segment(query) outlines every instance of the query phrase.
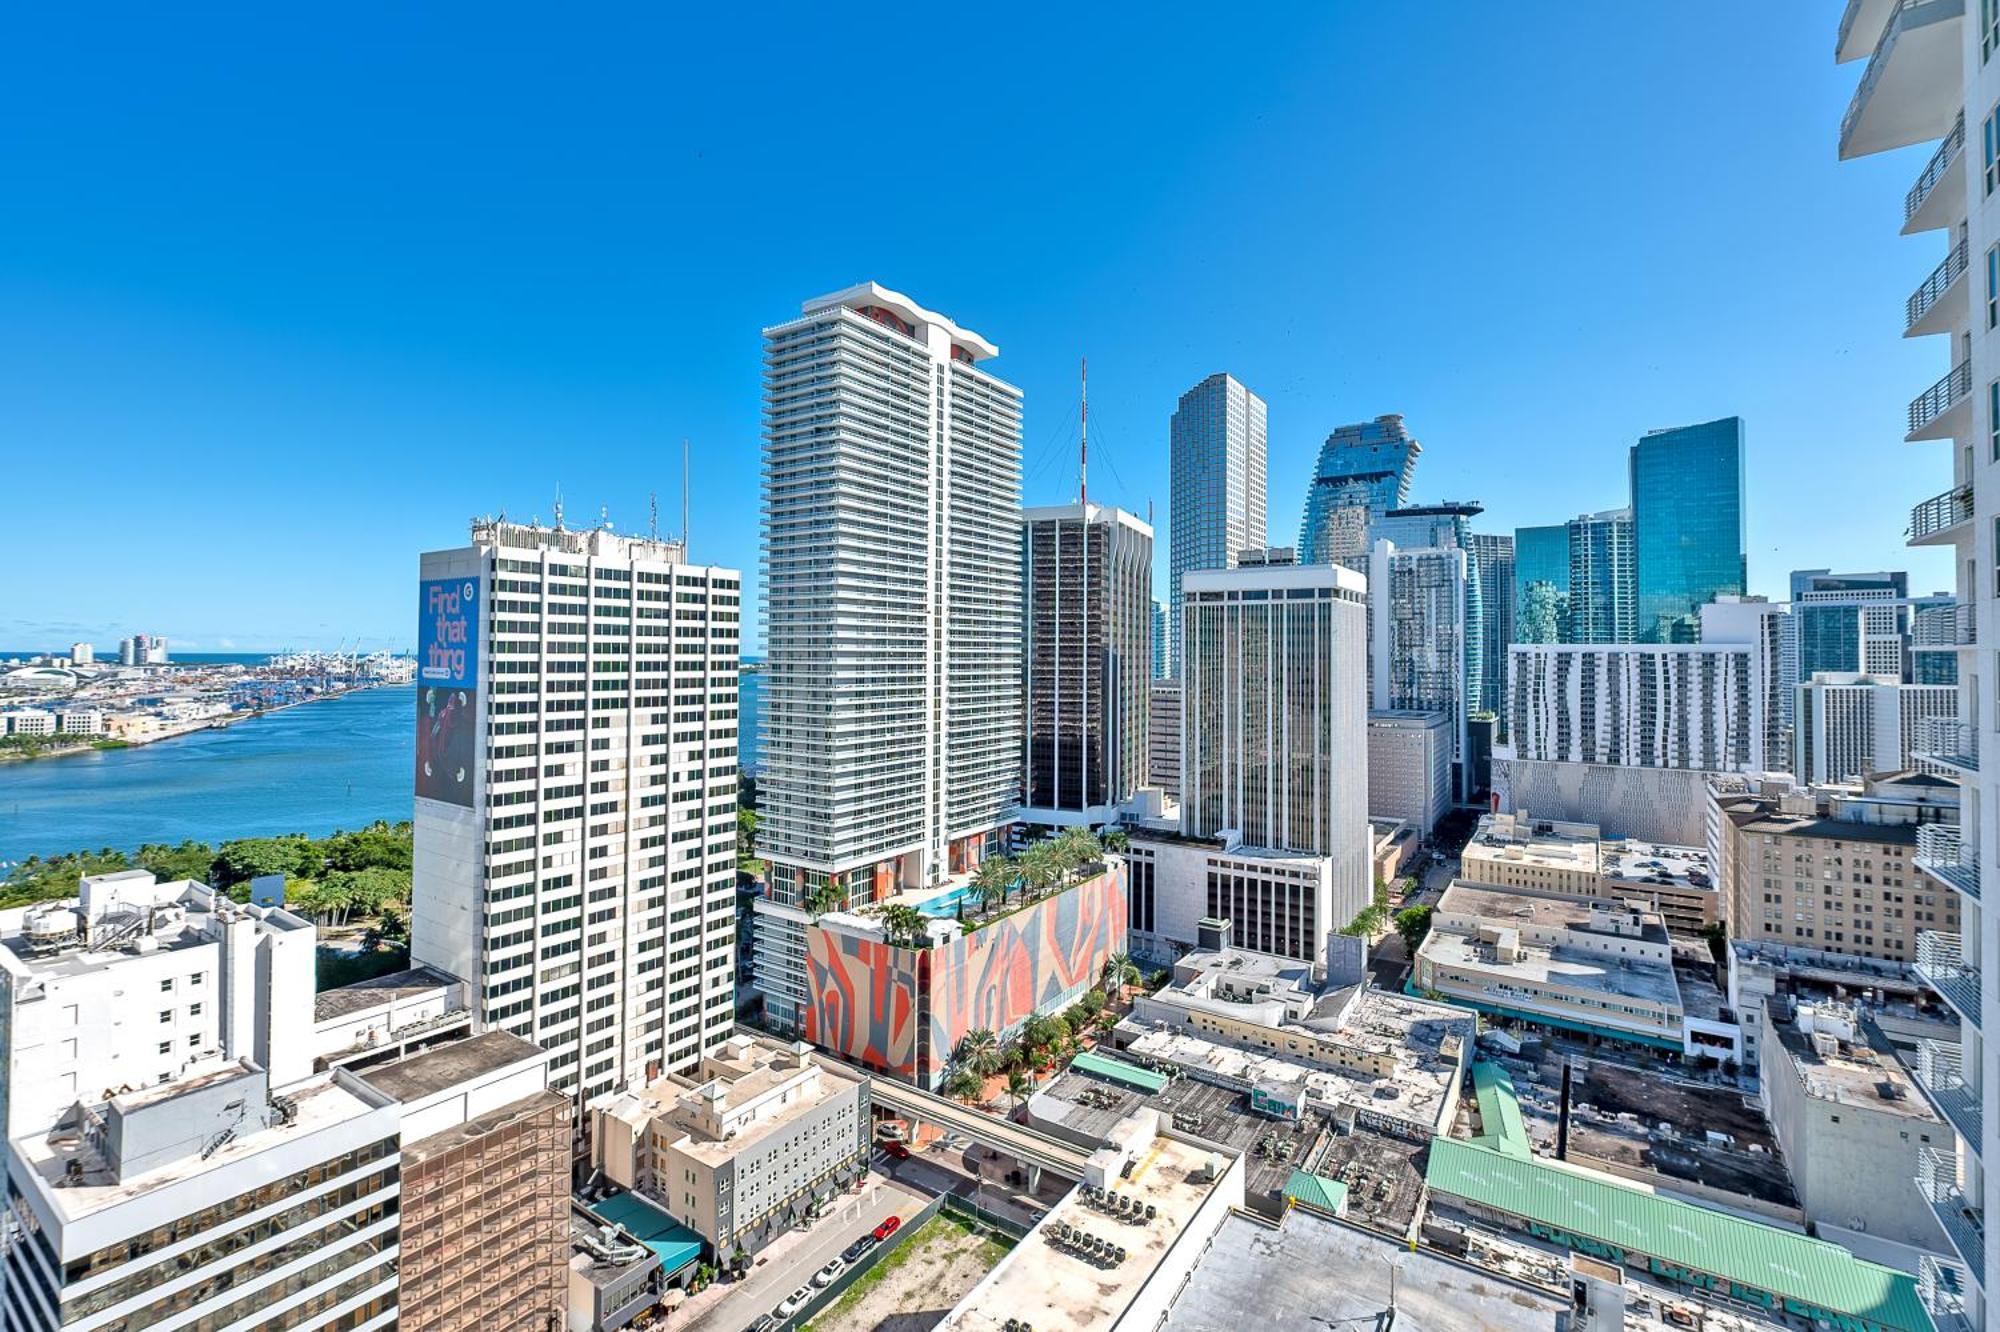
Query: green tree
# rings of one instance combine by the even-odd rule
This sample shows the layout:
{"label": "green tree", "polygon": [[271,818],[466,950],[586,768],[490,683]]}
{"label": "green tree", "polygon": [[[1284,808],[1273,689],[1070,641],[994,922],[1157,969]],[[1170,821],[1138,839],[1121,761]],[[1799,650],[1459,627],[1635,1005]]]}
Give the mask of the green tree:
{"label": "green tree", "polygon": [[81,851],[47,858],[31,855],[19,864],[0,884],[0,907],[12,907],[36,902],[76,896],[82,876],[114,872],[131,868],[126,853],[107,847],[95,852]]}
{"label": "green tree", "polygon": [[1087,828],[1074,827],[1064,831],[1055,841],[1062,862],[1064,877],[1099,859],[1102,854],[1102,846],[1097,837]]}
{"label": "green tree", "polygon": [[216,853],[210,844],[187,839],[176,845],[159,843],[143,845],[135,855],[138,866],[151,872],[163,881],[193,880],[204,884],[208,882]]}
{"label": "green tree", "polygon": [[1106,992],[1122,991],[1124,987],[1138,984],[1142,979],[1140,969],[1128,953],[1120,952],[1106,959],[1102,973]]}
{"label": "green tree", "polygon": [[1107,1001],[1103,988],[1094,987],[1085,992],[1079,1004],[1087,1018],[1093,1019],[1105,1009]]}
{"label": "green tree", "polygon": [[1394,926],[1404,941],[1412,960],[1430,928],[1434,908],[1427,906],[1413,906],[1397,912],[1394,918]]}
{"label": "green tree", "polygon": [[753,875],[762,872],[764,865],[756,856],[756,852],[759,817],[756,810],[739,805],[737,813],[737,863],[740,872]]}
{"label": "green tree", "polygon": [[1007,1076],[1007,1091],[1013,1101],[1015,1110],[1032,1094],[1034,1086],[1032,1079],[1021,1069],[1015,1068]]}
{"label": "green tree", "polygon": [[1130,851],[1130,835],[1125,829],[1113,827],[1107,830],[1101,839],[1104,849],[1111,852],[1122,854]]}
{"label": "green tree", "polygon": [[1066,870],[1062,854],[1053,843],[1043,842],[1029,847],[1019,855],[1017,862],[1026,898],[1030,900],[1042,896],[1062,878]]}
{"label": "green tree", "polygon": [[969,1032],[961,1039],[956,1052],[958,1062],[983,1077],[993,1075],[999,1068],[999,1047],[996,1035],[991,1029],[979,1028]]}
{"label": "green tree", "polygon": [[1029,1017],[1020,1027],[1020,1041],[1030,1055],[1049,1052],[1067,1031],[1059,1031],[1055,1020],[1043,1015],[1037,1014]]}
{"label": "green tree", "polygon": [[320,857],[313,843],[299,834],[280,837],[240,839],[223,843],[211,870],[217,887],[232,887],[263,875],[280,874],[290,877],[311,878],[321,869]]}
{"label": "green tree", "polygon": [[395,824],[379,821],[354,832],[337,832],[325,840],[320,849],[321,860],[328,869],[351,871],[381,868],[410,872],[413,865],[413,844],[411,826],[407,823]]}
{"label": "green tree", "polygon": [[804,904],[809,913],[818,915],[843,908],[847,897],[846,890],[840,884],[829,882],[810,888],[806,894]]}
{"label": "green tree", "polygon": [[898,903],[893,903],[881,908],[881,917],[889,943],[905,946],[918,946],[928,942],[929,917],[913,907]]}
{"label": "green tree", "polygon": [[982,860],[973,873],[971,886],[984,908],[989,911],[1005,901],[1006,896],[1018,873],[1012,860],[1004,856],[993,856]]}
{"label": "green tree", "polygon": [[953,1071],[947,1079],[944,1087],[945,1095],[970,1102],[977,1099],[983,1090],[983,1080],[979,1075],[969,1068],[961,1066]]}

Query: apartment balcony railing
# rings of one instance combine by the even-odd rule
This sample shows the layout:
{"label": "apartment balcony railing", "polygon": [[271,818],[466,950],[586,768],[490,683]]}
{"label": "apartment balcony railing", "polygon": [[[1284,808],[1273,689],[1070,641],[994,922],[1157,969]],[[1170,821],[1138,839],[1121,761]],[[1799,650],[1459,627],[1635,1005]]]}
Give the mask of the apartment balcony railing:
{"label": "apartment balcony railing", "polygon": [[[1948,124],[1944,116],[1960,87],[1946,87],[1942,74],[1951,51],[1949,37],[1936,41],[1921,30],[1964,16],[1965,0],[1900,0],[1887,21],[1841,122],[1839,140],[1843,159],[1922,141],[1943,134]],[[1879,91],[1885,95],[1875,116],[1866,116]],[[1865,115],[1870,121],[1866,134],[1856,135]],[[1899,46],[1909,46],[1907,57],[1899,59]]]}
{"label": "apartment balcony railing", "polygon": [[1965,138],[1965,122],[1962,110],[1957,117],[1951,130],[1934,153],[1916,182],[1906,194],[1905,207],[1906,223],[1914,218],[1931,196],[1936,188],[1956,166]]}
{"label": "apartment balcony railing", "polygon": [[[1948,718],[1931,718],[1918,721],[1911,745],[1912,752],[1935,764],[1959,773],[1975,774],[1979,771],[1978,732],[1972,725]],[[1949,836],[1956,843],[1958,829],[1939,826],[1919,829],[1918,858],[1924,859],[1925,833],[1939,839]]]}
{"label": "apartment balcony railing", "polygon": [[1933,1105],[1975,1152],[1980,1149],[1982,1112],[1980,1096],[1962,1077],[1962,1049],[1957,1043],[1920,1038],[1911,1068],[1915,1079]]}
{"label": "apartment balcony railing", "polygon": [[1926,825],[1918,829],[1918,839],[1914,861],[1916,868],[1931,875],[1976,902],[1980,897],[1980,877],[1975,850],[1962,845],[1958,828],[1941,825]]}
{"label": "apartment balcony railing", "polygon": [[1920,931],[1917,940],[1917,956],[1913,968],[1919,980],[1931,988],[1960,1015],[1961,1020],[1975,1027],[1982,1027],[1981,980],[1979,968],[1966,962],[1962,954],[1961,940],[1959,934],[1940,931]]}
{"label": "apartment balcony railing", "polygon": [[1971,368],[1968,360],[1960,363],[1910,403],[1908,412],[1909,434],[1913,439],[1946,412],[1967,398],[1971,390]]}
{"label": "apartment balcony railing", "polygon": [[1976,617],[1972,605],[1931,607],[1918,610],[1913,618],[1911,644],[1912,648],[1931,649],[1976,645]]}
{"label": "apartment balcony railing", "polygon": [[1963,1193],[1959,1184],[1956,1154],[1944,1154],[1931,1146],[1919,1150],[1917,1184],[1967,1268],[1975,1272],[1984,1272],[1983,1209]]}
{"label": "apartment balcony railing", "polygon": [[1968,266],[1969,241],[1962,235],[1944,259],[1906,300],[1906,330],[1914,329],[1939,301],[1964,274]]}
{"label": "apartment balcony railing", "polygon": [[1940,1256],[1924,1254],[1919,1259],[1917,1278],[1918,1295],[1937,1332],[1972,1332],[1973,1324],[1967,1310],[1967,1292],[1972,1280],[1962,1265]]}
{"label": "apartment balcony railing", "polygon": [[1909,544],[1921,543],[1970,521],[1974,515],[1974,492],[1971,486],[1959,486],[1921,502],[1912,508],[1910,522],[1906,535]]}

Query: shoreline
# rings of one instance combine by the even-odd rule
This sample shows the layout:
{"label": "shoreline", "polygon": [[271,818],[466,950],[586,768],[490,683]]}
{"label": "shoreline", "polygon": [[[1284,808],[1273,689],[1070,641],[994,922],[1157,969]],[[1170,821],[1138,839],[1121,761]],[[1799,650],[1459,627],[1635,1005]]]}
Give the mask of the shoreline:
{"label": "shoreline", "polygon": [[[375,689],[413,686],[414,682],[376,681],[268,707],[212,717],[149,733],[141,737],[111,736],[93,737],[84,743],[32,753],[0,753],[0,763],[25,762],[142,747],[182,738],[205,731],[221,731],[242,723],[311,704],[344,698],[351,695]],[[116,742],[100,745],[100,740]]]}

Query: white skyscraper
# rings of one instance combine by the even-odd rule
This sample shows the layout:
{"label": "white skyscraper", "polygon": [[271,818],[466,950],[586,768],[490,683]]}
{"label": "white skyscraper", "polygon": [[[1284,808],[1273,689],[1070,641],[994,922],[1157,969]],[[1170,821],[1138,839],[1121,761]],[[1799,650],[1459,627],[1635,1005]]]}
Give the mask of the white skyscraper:
{"label": "white skyscraper", "polygon": [[1958,1142],[1925,1149],[1916,1181],[1961,1262],[1922,1259],[1918,1285],[1941,1327],[1962,1317],[1978,1328],[1990,1326],[2000,1248],[1984,1238],[1984,1217],[2000,1214],[2000,1114],[1984,1106],[1986,1088],[2000,1085],[2000,1043],[1986,1039],[1983,972],[2000,960],[2000,912],[1985,913],[1978,890],[2000,845],[2000,764],[1980,762],[1980,750],[1991,756],[2000,623],[1992,617],[1996,551],[1992,537],[2000,504],[2000,306],[2000,88],[2000,6],[1953,0],[1848,0],[1836,35],[1836,60],[1866,62],[1838,132],[1843,160],[1940,140],[1913,178],[1902,200],[1903,234],[1939,233],[1930,273],[1912,269],[1903,329],[1883,329],[1883,354],[1897,337],[1938,337],[1940,379],[1915,394],[1907,406],[1906,441],[1942,441],[1941,492],[1912,506],[1908,530],[1911,545],[1948,547],[1960,611],[1948,624],[1958,654],[1959,714],[1972,729],[1947,766],[1963,787],[1959,837],[1948,847],[1919,848],[1918,864],[1938,883],[1963,896],[1962,931],[1930,930],[1918,936],[1917,971],[1961,1018],[1957,1043],[1925,1041],[1918,1051],[1918,1081],[1959,1132]]}
{"label": "white skyscraper", "polygon": [[1466,549],[1449,545],[1402,549],[1383,539],[1371,549],[1369,570],[1371,650],[1369,654],[1372,705],[1375,709],[1435,712],[1444,715],[1458,794],[1470,794],[1464,766],[1470,749],[1469,727],[1481,670],[1477,664],[1480,594],[1475,557]]}
{"label": "white skyscraper", "polygon": [[758,904],[757,975],[773,1022],[785,1023],[799,994],[804,902],[868,901],[902,887],[936,883],[996,850],[1020,794],[1022,744],[1021,393],[978,366],[998,353],[994,344],[898,293],[866,283],[806,302],[802,317],[765,331],[765,541],[767,645],[760,849],[770,862],[770,899]]}
{"label": "white skyscraper", "polygon": [[1212,374],[1182,395],[1170,422],[1170,608],[1169,643],[1177,673],[1182,639],[1182,576],[1190,571],[1229,568],[1243,550],[1264,548],[1267,541],[1267,414],[1265,401],[1227,373]]}
{"label": "white skyscraper", "polygon": [[[1964,752],[1956,746],[1958,693],[1955,686],[1903,684],[1893,676],[1821,672],[1796,687],[1795,730],[1798,781],[1812,783],[1839,782],[1870,775],[1908,770],[1930,752]],[[1932,723],[1947,723],[1942,731]]]}
{"label": "white skyscraper", "polygon": [[[1745,644],[1645,644],[1513,645],[1510,667],[1512,757],[1524,762],[1554,762],[1621,767],[1729,771],[1763,767],[1764,699],[1753,678],[1753,653]],[[1550,810],[1551,817],[1571,818],[1572,814]]]}
{"label": "white skyscraper", "polygon": [[473,524],[471,545],[421,556],[412,958],[470,981],[477,1024],[526,1037],[550,1052],[550,1086],[585,1099],[629,1082],[691,1067],[727,1036],[732,1020],[740,575],[733,570],[687,564],[681,542],[481,520]]}

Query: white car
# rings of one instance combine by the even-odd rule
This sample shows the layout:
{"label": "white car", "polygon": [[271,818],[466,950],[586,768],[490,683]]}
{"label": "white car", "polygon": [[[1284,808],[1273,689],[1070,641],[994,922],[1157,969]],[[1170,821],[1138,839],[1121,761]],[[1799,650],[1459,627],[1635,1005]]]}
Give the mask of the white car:
{"label": "white car", "polygon": [[813,1290],[811,1286],[802,1286],[791,1294],[774,1312],[781,1320],[789,1318],[807,1303],[812,1296]]}
{"label": "white car", "polygon": [[815,1287],[823,1288],[833,1282],[845,1269],[845,1264],[840,1258],[836,1257],[818,1271],[814,1276],[811,1284]]}

